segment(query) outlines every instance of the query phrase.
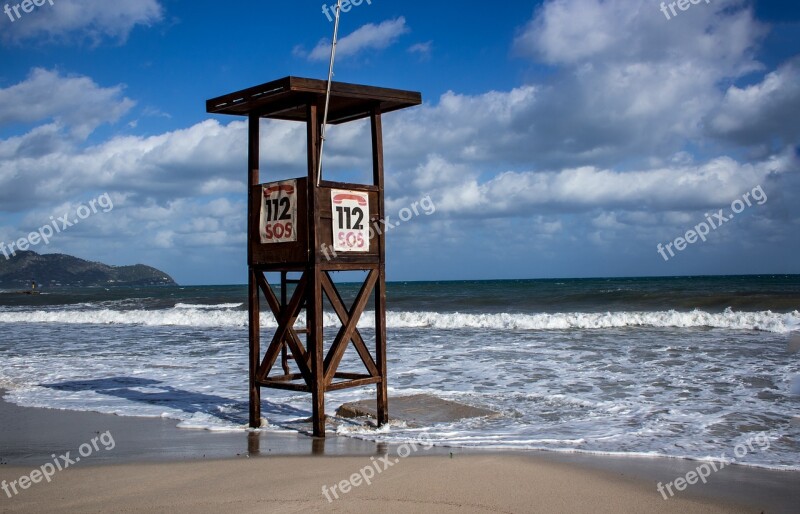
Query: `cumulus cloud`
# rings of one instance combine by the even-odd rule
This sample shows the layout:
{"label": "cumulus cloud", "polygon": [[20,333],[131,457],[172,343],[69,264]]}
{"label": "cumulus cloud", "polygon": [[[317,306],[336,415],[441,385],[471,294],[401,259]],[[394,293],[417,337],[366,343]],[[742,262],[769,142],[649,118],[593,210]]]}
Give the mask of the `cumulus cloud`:
{"label": "cumulus cloud", "polygon": [[[114,202],[114,211],[96,215],[58,236],[51,244],[36,251],[70,253],[113,262],[145,262],[169,270],[175,258],[186,264],[182,271],[207,269],[209,256],[231,255],[243,262],[246,216],[246,122],[236,121],[223,125],[211,119],[186,128],[150,137],[118,136],[94,146],[66,143],[21,155],[19,148],[28,147],[43,134],[59,133],[57,127],[45,124],[27,134],[0,141],[0,156],[5,146],[14,146],[16,150],[10,159],[0,159],[0,241],[15,240],[47,223],[51,216],[59,216],[103,193],[109,193]],[[294,133],[285,122],[265,122],[263,143],[270,156],[265,165],[299,177],[306,170],[301,161],[305,156],[303,132]],[[292,162],[285,168],[280,162]]]}
{"label": "cumulus cloud", "polygon": [[[19,152],[43,131],[48,132],[46,127],[23,136],[0,142],[0,154],[12,154],[15,158],[0,162],[0,209],[6,212],[15,212],[73,197],[83,191],[100,189],[126,191],[136,200],[152,199],[162,202],[174,199],[208,195],[215,196],[244,191],[246,174],[246,149],[247,131],[245,122],[235,121],[223,126],[215,120],[208,120],[190,127],[150,137],[118,136],[98,145],[86,148],[73,145],[63,145],[51,148],[42,148],[38,154],[22,157]],[[279,166],[288,173],[304,174],[304,140],[299,130],[286,127],[285,122],[265,123],[263,139],[269,166]],[[3,150],[8,145],[12,150]]]}
{"label": "cumulus cloud", "polygon": [[[707,139],[706,117],[726,98],[719,84],[730,82],[764,68],[753,55],[766,30],[740,1],[726,7],[699,5],[680,24],[666,21],[655,5],[649,7],[633,0],[557,0],[545,2],[516,37],[515,48],[520,55],[549,63],[554,68],[547,81],[529,83],[507,91],[492,91],[474,96],[451,91],[425,106],[396,116],[387,141],[395,155],[407,156],[409,168],[420,154],[437,153],[457,162],[490,163],[496,168],[556,169],[586,166],[639,168],[667,164],[684,153],[688,143]],[[704,159],[716,157],[710,153]]]}
{"label": "cumulus cloud", "polygon": [[[702,210],[724,205],[755,186],[773,179],[778,175],[793,170],[797,163],[789,155],[754,164],[740,163],[728,157],[718,158],[698,166],[664,168],[622,172],[592,167],[571,168],[553,172],[505,172],[483,183],[462,174],[458,179],[448,180],[447,164],[433,159],[432,163],[446,172],[433,174],[440,179],[435,189],[439,196],[438,208],[444,212],[462,214],[480,212],[482,216],[506,217],[545,211],[549,212],[572,213],[596,209],[658,212],[682,210]],[[418,173],[424,176],[431,175],[429,166],[422,166]]]}
{"label": "cumulus cloud", "polygon": [[30,13],[24,14],[25,18],[8,24],[0,37],[5,44],[18,44],[32,40],[56,42],[76,40],[81,41],[87,40],[95,45],[106,37],[123,43],[136,25],[150,26],[162,19],[164,10],[158,0],[118,0],[111,2],[104,0],[70,0],[44,4]]}
{"label": "cumulus cloud", "polygon": [[[409,31],[404,16],[391,20],[387,20],[377,25],[372,23],[364,25],[348,35],[338,40],[337,45],[337,58],[351,57],[368,50],[382,50],[394,44],[401,36]],[[324,61],[330,59],[330,40],[323,39],[308,53],[307,58],[312,61]],[[298,47],[294,54],[303,54],[302,49]]]}
{"label": "cumulus cloud", "polygon": [[612,164],[633,158],[664,157],[681,150],[687,141],[704,136],[703,119],[724,96],[718,84],[731,81],[764,68],[753,56],[766,31],[743,1],[699,5],[681,15],[680,23],[666,21],[657,6],[630,0],[553,0],[544,3],[515,39],[517,53],[552,65],[556,78],[542,90],[539,103],[527,113],[533,121],[526,132],[536,149],[552,153],[558,158],[580,157],[570,164]]}
{"label": "cumulus cloud", "polygon": [[58,71],[35,68],[24,81],[0,90],[0,125],[19,123],[28,124],[46,121],[54,121],[57,125],[67,127],[76,137],[85,138],[101,124],[116,122],[134,106],[134,101],[122,96],[123,87],[119,85],[107,88],[101,87],[88,77],[82,76],[63,76]]}
{"label": "cumulus cloud", "polygon": [[731,86],[727,91],[721,104],[709,115],[708,124],[711,133],[721,137],[728,138],[737,143],[747,145],[757,145],[770,143],[774,138],[779,138],[782,144],[800,144],[800,58],[795,58],[775,71],[768,74],[758,83],[744,87]]}
{"label": "cumulus cloud", "polygon": [[735,0],[699,5],[681,14],[680,23],[668,23],[660,11],[657,3],[645,3],[635,0],[547,0],[536,12],[515,38],[514,47],[517,52],[555,66],[579,66],[586,63],[674,62],[684,59],[710,63],[728,73],[740,73],[754,67],[752,57],[756,42],[766,34],[766,27],[756,21],[748,0]]}
{"label": "cumulus cloud", "polygon": [[[240,156],[242,170],[246,169],[246,123],[237,120],[226,125],[210,120],[185,128],[147,137],[118,135],[94,145],[86,145],[86,138],[101,124],[115,125],[135,104],[123,94],[124,86],[103,87],[89,77],[68,75],[36,68],[23,81],[0,90],[0,126],[13,134],[17,127],[33,127],[0,141],[0,211],[13,213],[66,201],[85,191],[104,190],[125,192],[131,200],[164,202],[196,195],[223,195],[244,190],[244,174],[231,173],[231,156]],[[269,164],[302,175],[305,147],[302,125],[270,120],[264,123],[264,142]]]}

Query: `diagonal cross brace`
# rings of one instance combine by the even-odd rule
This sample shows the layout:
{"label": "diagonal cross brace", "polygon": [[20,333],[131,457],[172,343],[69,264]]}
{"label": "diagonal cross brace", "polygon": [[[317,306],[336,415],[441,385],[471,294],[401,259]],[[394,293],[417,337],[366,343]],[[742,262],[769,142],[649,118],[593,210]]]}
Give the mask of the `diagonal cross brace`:
{"label": "diagonal cross brace", "polygon": [[357,328],[357,324],[378,280],[379,274],[378,270],[372,270],[365,281],[349,313],[330,276],[326,271],[323,275],[322,286],[333,308],[343,325],[340,330],[325,359],[324,367],[325,371],[325,385],[330,385],[351,339],[362,361],[372,377],[380,377],[380,373],[372,357]]}
{"label": "diagonal cross brace", "polygon": [[257,276],[257,280],[278,322],[278,327],[267,350],[257,374],[259,379],[265,379],[275,363],[284,343],[288,344],[295,358],[296,363],[307,385],[311,386],[312,378],[308,361],[308,355],[297,335],[292,328],[300,312],[302,303],[305,296],[307,285],[307,278],[305,272],[302,276],[286,309],[282,310],[264,275],[260,273]]}
{"label": "diagonal cross brace", "polygon": [[[286,341],[301,372],[306,380],[310,380],[310,357],[305,349],[294,328],[290,326],[287,333],[288,337]],[[257,274],[257,281],[274,315],[276,320],[280,321],[282,308],[277,298],[272,290],[263,274]]]}

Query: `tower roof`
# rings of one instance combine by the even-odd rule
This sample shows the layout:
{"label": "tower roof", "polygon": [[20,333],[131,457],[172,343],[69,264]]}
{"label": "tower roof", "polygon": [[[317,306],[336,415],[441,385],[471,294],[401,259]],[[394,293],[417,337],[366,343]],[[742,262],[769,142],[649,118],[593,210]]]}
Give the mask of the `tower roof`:
{"label": "tower roof", "polygon": [[[256,114],[265,118],[307,122],[307,105],[324,102],[328,81],[288,76],[284,78],[212,99],[207,101],[207,113],[246,116]],[[328,123],[339,124],[368,117],[373,107],[379,106],[382,113],[389,112],[422,104],[421,94],[417,92],[337,82],[332,82],[329,108]]]}

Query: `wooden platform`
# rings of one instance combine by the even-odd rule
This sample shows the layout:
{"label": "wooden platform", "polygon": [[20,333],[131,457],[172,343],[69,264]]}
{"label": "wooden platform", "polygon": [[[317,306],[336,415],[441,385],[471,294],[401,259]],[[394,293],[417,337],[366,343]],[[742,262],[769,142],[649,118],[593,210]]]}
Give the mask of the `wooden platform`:
{"label": "wooden platform", "polygon": [[[413,395],[409,396],[390,398],[389,405],[389,421],[405,421],[409,427],[429,426],[436,423],[453,422],[466,418],[489,417],[495,417],[501,414],[488,409],[480,408],[442,399],[431,395]],[[337,409],[337,415],[344,418],[377,417],[376,400],[363,400],[356,402],[346,403]]]}

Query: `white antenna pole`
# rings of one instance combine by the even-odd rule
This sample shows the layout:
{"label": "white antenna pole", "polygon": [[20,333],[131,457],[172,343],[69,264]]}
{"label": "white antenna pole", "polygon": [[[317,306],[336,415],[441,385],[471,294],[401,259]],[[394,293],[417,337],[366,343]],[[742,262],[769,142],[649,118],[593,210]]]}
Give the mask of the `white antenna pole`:
{"label": "white antenna pole", "polygon": [[337,1],[334,32],[332,41],[330,63],[327,86],[326,97],[323,121],[321,132],[321,139],[317,175],[317,187],[319,187],[322,176],[322,169],[323,153],[328,115],[335,58],[342,0]]}

